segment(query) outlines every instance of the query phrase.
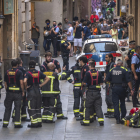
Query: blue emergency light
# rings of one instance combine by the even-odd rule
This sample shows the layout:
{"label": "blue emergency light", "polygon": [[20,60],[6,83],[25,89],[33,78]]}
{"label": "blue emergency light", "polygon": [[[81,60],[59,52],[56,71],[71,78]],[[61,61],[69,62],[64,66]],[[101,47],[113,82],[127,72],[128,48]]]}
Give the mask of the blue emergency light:
{"label": "blue emergency light", "polygon": [[92,35],[88,37],[88,39],[92,39],[105,38],[111,38],[113,37],[109,34],[104,34],[102,35]]}

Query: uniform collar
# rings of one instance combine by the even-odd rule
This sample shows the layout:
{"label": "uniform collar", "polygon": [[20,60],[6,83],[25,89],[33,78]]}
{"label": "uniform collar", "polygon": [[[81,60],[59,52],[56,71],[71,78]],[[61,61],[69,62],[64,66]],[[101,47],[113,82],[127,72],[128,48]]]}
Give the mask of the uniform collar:
{"label": "uniform collar", "polygon": [[11,70],[16,70],[18,68],[11,68]]}
{"label": "uniform collar", "polygon": [[115,66],[118,67],[122,67],[120,66]]}
{"label": "uniform collar", "polygon": [[91,71],[96,71],[95,67],[94,69],[91,69]]}

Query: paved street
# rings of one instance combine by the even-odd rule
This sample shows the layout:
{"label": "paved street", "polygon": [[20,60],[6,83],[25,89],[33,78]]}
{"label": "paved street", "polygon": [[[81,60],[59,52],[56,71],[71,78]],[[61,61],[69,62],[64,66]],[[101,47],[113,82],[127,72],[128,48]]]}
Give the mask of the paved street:
{"label": "paved street", "polygon": [[[97,121],[96,121],[89,126],[81,126],[80,123],[75,120],[73,113],[73,86],[66,81],[62,81],[60,85],[61,91],[61,98],[63,105],[63,109],[64,115],[68,116],[68,120],[58,120],[53,124],[43,124],[43,127],[39,129],[40,128],[31,128],[33,129],[27,128],[28,122],[22,123],[23,124],[23,128],[19,129],[15,129],[13,123],[10,121],[8,128],[2,128],[2,122],[0,122],[0,140],[52,140],[139,140],[140,138],[140,129],[136,129],[127,127],[121,124],[117,125],[115,119],[106,119],[105,117],[105,125],[102,127],[100,127]],[[4,108],[4,103],[5,93],[3,89],[2,94],[2,98],[0,101],[0,118],[3,118]],[[105,95],[104,91],[102,88],[103,108],[103,112],[106,112]],[[126,103],[127,107],[127,108],[128,113],[132,106],[132,103]],[[74,65],[75,61],[75,58],[70,58],[70,66]],[[58,59],[62,67],[62,59],[59,57]]]}

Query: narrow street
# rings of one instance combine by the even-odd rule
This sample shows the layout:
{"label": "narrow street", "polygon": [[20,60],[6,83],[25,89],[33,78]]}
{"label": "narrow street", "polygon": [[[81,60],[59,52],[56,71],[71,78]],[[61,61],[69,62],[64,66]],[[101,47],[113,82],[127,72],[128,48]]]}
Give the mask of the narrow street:
{"label": "narrow street", "polygon": [[[2,122],[0,122],[0,140],[30,140],[139,140],[139,134],[140,130],[139,129],[131,128],[128,127],[120,124],[117,125],[115,119],[111,119],[105,118],[105,124],[103,127],[99,126],[98,122],[96,121],[89,126],[81,126],[80,123],[75,120],[73,113],[73,86],[66,81],[61,81],[60,84],[61,94],[61,98],[63,106],[63,111],[64,115],[68,116],[68,120],[56,120],[56,122],[52,124],[43,124],[43,128],[27,128],[28,122],[22,122],[23,126],[23,128],[19,129],[15,129],[12,120],[12,118],[9,125],[7,129],[2,127]],[[0,101],[0,118],[3,118],[4,110],[4,104],[5,92],[6,91],[2,90],[2,98]],[[105,93],[103,89],[102,88],[102,94],[103,104],[102,108],[104,113],[106,112],[105,95]],[[127,103],[126,101],[127,113],[128,113],[132,107],[132,103]],[[70,58],[70,66],[74,65],[75,63],[75,58],[73,57],[74,58]],[[60,63],[62,67],[62,60],[60,56],[57,59]]]}

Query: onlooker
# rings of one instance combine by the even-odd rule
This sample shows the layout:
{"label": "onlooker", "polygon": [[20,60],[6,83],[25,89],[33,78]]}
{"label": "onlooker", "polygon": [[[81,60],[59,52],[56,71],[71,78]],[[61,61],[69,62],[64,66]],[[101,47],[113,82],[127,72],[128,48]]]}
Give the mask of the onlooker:
{"label": "onlooker", "polygon": [[120,30],[118,32],[118,39],[123,39],[124,35],[124,31],[122,23],[120,26]]}
{"label": "onlooker", "polygon": [[103,23],[102,25],[103,19],[100,19],[98,25],[97,24],[98,35],[101,35],[101,27],[103,27]]}
{"label": "onlooker", "polygon": [[99,21],[99,18],[97,14],[96,16],[96,11],[94,11],[90,18],[91,22],[91,23],[95,23]]}
{"label": "onlooker", "polygon": [[70,55],[72,58],[73,54],[73,30],[72,23],[70,22],[68,22],[69,28],[68,27],[67,37],[67,41],[71,43],[71,48],[69,57]]}
{"label": "onlooker", "polygon": [[61,29],[62,23],[59,23],[57,27],[56,25],[56,21],[53,21],[53,28],[51,30],[51,35],[53,48],[54,54],[53,53],[53,58],[57,57],[57,45],[56,47],[57,43],[57,37],[59,30],[60,27]]}
{"label": "onlooker", "polygon": [[115,0],[111,0],[110,4],[111,8],[114,8],[116,5],[117,4],[113,1]]}
{"label": "onlooker", "polygon": [[81,19],[80,22],[79,26],[83,27],[82,26],[82,25],[85,20],[83,19]]}
{"label": "onlooker", "polygon": [[[84,21],[82,27],[83,28],[82,35],[82,40],[84,40],[84,32],[83,34],[84,30],[84,29],[87,25],[87,21]],[[89,20],[89,22],[90,22],[90,21]],[[83,45],[83,44],[82,43],[82,45]]]}
{"label": "onlooker", "polygon": [[101,29],[101,34],[109,34],[110,30],[107,26],[107,24],[104,24],[102,28]]}
{"label": "onlooker", "polygon": [[94,10],[96,11],[96,15],[100,16],[99,15],[99,11],[100,13],[101,11],[99,7],[98,5],[97,8]]}
{"label": "onlooker", "polygon": [[110,29],[112,29],[112,22],[107,20],[107,27]]}
{"label": "onlooker", "polygon": [[69,26],[68,23],[68,19],[66,18],[64,18],[64,22],[65,22],[63,26],[63,31],[64,33],[68,31]]}
{"label": "onlooker", "polygon": [[88,22],[89,20],[89,16],[87,14],[85,17],[85,21]]}
{"label": "onlooker", "polygon": [[90,29],[91,25],[91,22],[87,22],[87,25],[84,29],[83,33],[84,37],[84,41],[88,39],[87,38],[91,35]]}
{"label": "onlooker", "polygon": [[[78,46],[79,48],[80,53],[82,49],[82,34],[83,28],[79,25],[79,21],[76,21],[76,24],[74,30],[75,35],[74,42],[74,54],[76,54],[77,49]],[[77,56],[78,55],[76,55],[76,56]]]}
{"label": "onlooker", "polygon": [[113,17],[113,13],[112,15],[108,9],[106,16],[106,18],[109,22],[110,20],[112,24]]}
{"label": "onlooker", "polygon": [[110,35],[113,36],[111,37],[117,40],[118,38],[118,30],[116,29],[116,25],[113,25],[113,27],[110,31]]}
{"label": "onlooker", "polygon": [[93,35],[97,35],[98,33],[97,25],[95,23],[92,28],[92,33]]}
{"label": "onlooker", "polygon": [[[44,40],[43,45],[45,52],[50,50],[51,42],[51,34],[50,36],[51,33],[50,20],[48,19],[45,21],[46,25],[44,28]],[[48,32],[49,32],[48,36],[45,35],[46,30]],[[47,48],[46,46],[47,44]]]}
{"label": "onlooker", "polygon": [[127,39],[128,37],[128,27],[126,22],[125,22],[123,27],[124,31],[124,35],[123,39]]}
{"label": "onlooker", "polygon": [[56,44],[57,48],[57,56],[62,56],[60,55],[61,51],[61,41],[60,41],[62,38],[62,30],[60,26],[57,38],[57,46]]}
{"label": "onlooker", "polygon": [[105,19],[106,14],[107,4],[106,0],[103,0],[102,7],[103,16]]}
{"label": "onlooker", "polygon": [[99,14],[98,18],[99,16],[99,20],[103,18],[103,16],[100,10]]}
{"label": "onlooker", "polygon": [[40,27],[36,26],[36,22],[33,22],[32,31],[32,39],[35,45],[35,50],[37,50],[38,42],[38,40],[40,36],[39,28]]}

